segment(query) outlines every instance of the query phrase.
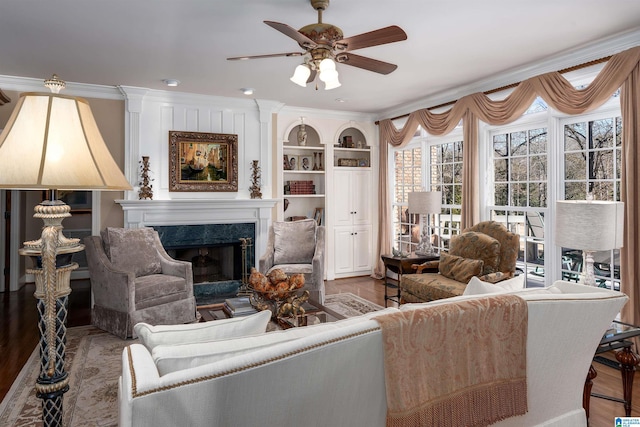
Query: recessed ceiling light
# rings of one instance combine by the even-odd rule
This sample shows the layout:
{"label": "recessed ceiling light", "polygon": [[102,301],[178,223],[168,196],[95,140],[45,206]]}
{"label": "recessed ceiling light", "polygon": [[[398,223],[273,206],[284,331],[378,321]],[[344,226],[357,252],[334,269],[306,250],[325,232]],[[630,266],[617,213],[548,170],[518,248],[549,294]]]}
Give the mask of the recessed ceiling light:
{"label": "recessed ceiling light", "polygon": [[341,98],[336,98],[335,101],[341,103],[345,103],[346,101],[345,99]]}
{"label": "recessed ceiling light", "polygon": [[175,79],[165,79],[161,80],[168,86],[173,87],[175,87],[179,85],[180,83],[180,81]]}
{"label": "recessed ceiling light", "polygon": [[244,95],[252,95],[254,93],[254,89],[252,88],[242,88],[241,91],[242,91]]}

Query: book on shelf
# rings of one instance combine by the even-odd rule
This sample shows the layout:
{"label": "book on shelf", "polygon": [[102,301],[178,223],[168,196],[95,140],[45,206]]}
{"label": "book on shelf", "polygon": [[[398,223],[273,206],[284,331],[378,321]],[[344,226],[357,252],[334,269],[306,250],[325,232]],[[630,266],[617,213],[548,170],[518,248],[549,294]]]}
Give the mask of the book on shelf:
{"label": "book on shelf", "polygon": [[253,314],[258,311],[252,306],[250,302],[249,297],[237,297],[235,298],[230,298],[226,299],[223,306],[223,310],[231,317],[243,316]]}

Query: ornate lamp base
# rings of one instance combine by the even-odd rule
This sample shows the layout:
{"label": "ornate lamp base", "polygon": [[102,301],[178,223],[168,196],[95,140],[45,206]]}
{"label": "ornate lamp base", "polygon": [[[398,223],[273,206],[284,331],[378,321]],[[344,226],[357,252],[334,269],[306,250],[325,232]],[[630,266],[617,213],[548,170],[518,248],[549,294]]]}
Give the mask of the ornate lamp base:
{"label": "ornate lamp base", "polygon": [[69,206],[59,201],[46,201],[35,207],[34,217],[43,219],[44,223],[41,239],[35,241],[25,242],[24,248],[19,250],[19,254],[42,260],[36,263],[38,268],[28,269],[27,273],[35,274],[36,294],[39,319],[40,340],[39,344],[41,361],[40,375],[36,382],[36,395],[43,400],[43,423],[45,427],[62,426],[63,404],[63,395],[69,388],[69,378],[65,370],[66,326],[68,307],[68,296],[71,292],[70,283],[71,272],[79,266],[76,262],[61,266],[57,265],[58,255],[67,255],[84,250],[84,246],[79,243],[79,239],[68,239],[62,235],[62,219],[71,216]]}

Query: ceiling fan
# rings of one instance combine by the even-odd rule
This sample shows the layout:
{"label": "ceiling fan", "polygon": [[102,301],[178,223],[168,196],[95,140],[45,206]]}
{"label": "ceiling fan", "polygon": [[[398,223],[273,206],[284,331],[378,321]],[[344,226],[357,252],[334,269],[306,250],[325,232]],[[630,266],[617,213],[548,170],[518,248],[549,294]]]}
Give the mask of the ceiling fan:
{"label": "ceiling fan", "polygon": [[339,86],[338,74],[335,68],[335,63],[345,64],[386,75],[394,71],[397,65],[351,53],[353,50],[406,40],[408,36],[401,28],[395,25],[350,37],[344,38],[342,30],[336,26],[322,22],[322,13],[329,5],[329,0],[310,0],[311,5],[318,13],[318,23],[307,25],[297,30],[286,24],[270,21],[264,21],[264,23],[295,40],[304,51],[226,58],[230,60],[239,60],[299,56],[304,57],[304,64],[298,66],[291,81],[302,86],[314,81],[318,72],[320,78],[325,84],[325,89],[332,89]]}

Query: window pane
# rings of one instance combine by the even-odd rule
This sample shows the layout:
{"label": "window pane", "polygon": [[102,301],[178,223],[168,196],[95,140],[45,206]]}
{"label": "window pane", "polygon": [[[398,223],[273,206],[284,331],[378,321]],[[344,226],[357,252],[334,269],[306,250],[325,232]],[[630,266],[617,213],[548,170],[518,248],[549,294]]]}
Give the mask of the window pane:
{"label": "window pane", "polygon": [[494,162],[494,182],[502,182],[507,181],[508,177],[507,178],[507,173],[508,159],[495,159]]}
{"label": "window pane", "polygon": [[592,148],[600,148],[613,147],[614,142],[613,127],[613,119],[609,118],[591,122],[592,128],[592,139],[591,137],[592,145],[591,143]]}
{"label": "window pane", "polygon": [[538,156],[531,156],[529,160],[530,164],[530,175],[529,179],[532,181],[546,181],[547,177],[547,155],[540,155]]}
{"label": "window pane", "polygon": [[529,207],[547,207],[547,192],[546,183],[541,182],[539,183],[529,183]]}
{"label": "window pane", "polygon": [[510,181],[527,181],[527,157],[520,157],[518,158],[512,158],[510,161]]}
{"label": "window pane", "polygon": [[443,165],[443,183],[453,183],[453,165],[451,164],[447,164]]}
{"label": "window pane", "polygon": [[547,131],[545,127],[540,129],[536,129],[529,131],[530,138],[529,153],[532,154],[543,154],[547,152]]}
{"label": "window pane", "polygon": [[585,183],[579,182],[578,183],[572,182],[565,182],[565,200],[586,200],[586,187]]}
{"label": "window pane", "polygon": [[453,165],[454,175],[454,183],[462,183],[462,171],[463,167],[461,163],[456,163]]}
{"label": "window pane", "polygon": [[590,182],[590,190],[593,194],[594,200],[603,200],[614,201],[614,183],[611,181],[608,182],[601,181],[597,182]]}
{"label": "window pane", "polygon": [[583,153],[566,153],[564,157],[565,159],[564,163],[565,171],[565,179],[570,180],[586,179],[586,162],[585,157]]}
{"label": "window pane", "polygon": [[614,170],[613,157],[613,150],[600,150],[602,151],[590,152],[589,155],[591,172],[589,179],[613,179]]}
{"label": "window pane", "polygon": [[507,156],[508,152],[507,151],[507,134],[502,134],[500,135],[494,135],[493,140],[494,157],[502,157]]}
{"label": "window pane", "polygon": [[585,148],[586,134],[586,123],[575,123],[573,124],[565,125],[565,139],[564,143],[565,147],[565,151],[571,151],[582,150]]}
{"label": "window pane", "polygon": [[449,144],[443,144],[443,154],[442,161],[446,163],[447,162],[452,162],[454,158],[453,148],[453,144],[451,143]]}
{"label": "window pane", "polygon": [[515,132],[511,134],[511,138],[510,151],[512,156],[521,155],[527,155],[527,133],[523,131],[520,132]]}
{"label": "window pane", "polygon": [[494,191],[494,205],[499,206],[508,206],[508,188],[507,184],[496,184]]}
{"label": "window pane", "polygon": [[510,206],[515,206],[520,207],[527,206],[527,183],[520,183],[518,184],[510,184],[511,196],[511,201]]}

